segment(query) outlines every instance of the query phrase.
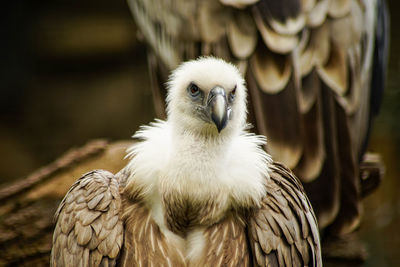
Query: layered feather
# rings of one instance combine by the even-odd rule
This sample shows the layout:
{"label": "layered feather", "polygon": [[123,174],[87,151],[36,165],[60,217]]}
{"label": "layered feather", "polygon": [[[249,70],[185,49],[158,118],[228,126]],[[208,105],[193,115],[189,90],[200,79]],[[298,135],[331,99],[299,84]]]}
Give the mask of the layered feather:
{"label": "layered feather", "polygon": [[75,182],[61,203],[55,215],[56,225],[53,237],[53,246],[51,256],[51,266],[97,266],[101,264],[109,266],[114,266],[123,244],[123,224],[120,218],[121,199],[119,192],[119,185],[118,181],[112,173],[99,170],[90,172]]}

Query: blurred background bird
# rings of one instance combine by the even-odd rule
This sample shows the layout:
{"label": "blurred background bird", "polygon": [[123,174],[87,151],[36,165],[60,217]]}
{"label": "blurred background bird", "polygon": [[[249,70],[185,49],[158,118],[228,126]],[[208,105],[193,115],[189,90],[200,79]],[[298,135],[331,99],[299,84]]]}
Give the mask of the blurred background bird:
{"label": "blurred background bird", "polygon": [[274,158],[290,167],[303,182],[317,215],[320,229],[325,230],[325,235],[344,236],[352,232],[359,226],[361,213],[362,181],[360,177],[360,166],[367,147],[372,117],[377,114],[382,97],[388,49],[388,14],[383,0],[286,0],[282,1],[266,0],[201,0],[183,1],[127,0],[144,42],[149,45],[148,60],[154,102],[157,116],[163,118],[164,103],[167,74],[181,62],[203,55],[213,55],[235,63],[246,78],[250,96],[249,103],[250,122],[254,125],[257,132],[267,136],[268,142],[266,149]]}

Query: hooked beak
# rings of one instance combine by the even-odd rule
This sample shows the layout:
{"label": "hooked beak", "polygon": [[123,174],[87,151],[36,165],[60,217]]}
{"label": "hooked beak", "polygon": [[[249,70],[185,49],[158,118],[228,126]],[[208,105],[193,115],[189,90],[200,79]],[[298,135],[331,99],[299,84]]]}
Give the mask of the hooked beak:
{"label": "hooked beak", "polygon": [[208,109],[210,110],[211,118],[211,119],[217,127],[219,133],[220,131],[226,127],[228,119],[228,109],[225,90],[222,88],[217,86],[210,91],[207,102]]}

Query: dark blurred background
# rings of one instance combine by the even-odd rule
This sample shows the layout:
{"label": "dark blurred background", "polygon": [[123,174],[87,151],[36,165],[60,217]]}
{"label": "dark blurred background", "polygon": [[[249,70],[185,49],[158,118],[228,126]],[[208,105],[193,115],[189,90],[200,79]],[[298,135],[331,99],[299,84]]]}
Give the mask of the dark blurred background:
{"label": "dark blurred background", "polygon": [[[146,62],[146,47],[138,40],[135,26],[125,1],[89,0],[73,1],[69,0],[37,1],[20,0],[3,3],[0,20],[0,185],[23,177],[32,171],[54,160],[69,148],[84,145],[89,139],[106,138],[110,140],[127,139],[138,129],[139,125],[148,123],[154,116]],[[400,17],[396,16],[400,3],[393,0],[388,2],[391,14],[391,50],[385,95],[380,115],[375,121],[369,149],[382,155],[386,166],[386,175],[378,191],[367,197],[364,203],[364,219],[358,234],[367,244],[369,259],[364,266],[400,266],[400,195],[397,191],[400,187],[400,163],[399,159],[400,149],[400,29]]]}

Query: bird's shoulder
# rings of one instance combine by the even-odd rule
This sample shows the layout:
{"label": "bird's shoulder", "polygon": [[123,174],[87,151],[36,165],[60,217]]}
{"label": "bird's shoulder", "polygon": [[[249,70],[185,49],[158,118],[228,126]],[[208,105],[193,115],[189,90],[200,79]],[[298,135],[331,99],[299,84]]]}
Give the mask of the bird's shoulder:
{"label": "bird's shoulder", "polygon": [[121,172],[116,175],[104,170],[94,170],[84,175],[74,183],[60,204],[55,216],[56,225],[53,237],[53,244],[51,258],[51,266],[81,266],[105,264],[109,264],[114,265],[122,247],[123,235],[123,224],[120,218],[121,207],[120,184],[123,180],[125,173]]}
{"label": "bird's shoulder", "polygon": [[259,266],[321,266],[321,252],[318,227],[316,219],[311,205],[300,182],[288,168],[281,164],[275,162],[270,165],[269,178],[266,184],[267,192],[259,208],[256,208],[249,218],[249,238],[254,257],[254,262]]}

